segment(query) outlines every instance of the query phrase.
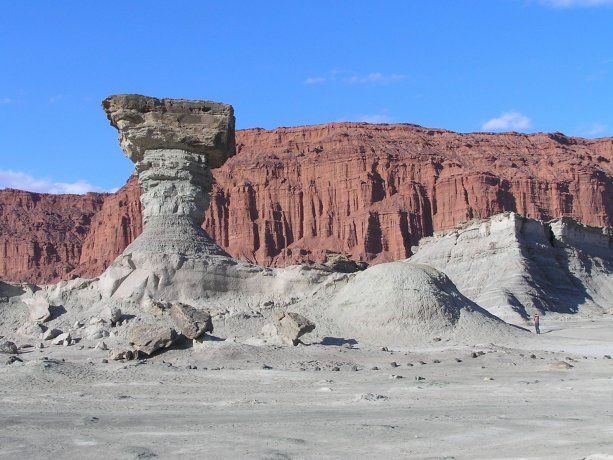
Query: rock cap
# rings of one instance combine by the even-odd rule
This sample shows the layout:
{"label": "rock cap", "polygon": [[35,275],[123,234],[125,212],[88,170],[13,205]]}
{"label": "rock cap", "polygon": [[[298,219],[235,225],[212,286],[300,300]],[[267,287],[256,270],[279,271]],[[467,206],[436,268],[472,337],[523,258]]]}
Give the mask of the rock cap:
{"label": "rock cap", "polygon": [[235,154],[235,121],[233,107],[227,104],[205,100],[161,99],[135,94],[120,94],[110,96],[103,100],[102,105],[112,126],[118,130],[120,145],[128,157],[135,163],[142,160],[146,150],[163,149],[179,149],[206,156],[210,168],[220,167],[227,159]]}

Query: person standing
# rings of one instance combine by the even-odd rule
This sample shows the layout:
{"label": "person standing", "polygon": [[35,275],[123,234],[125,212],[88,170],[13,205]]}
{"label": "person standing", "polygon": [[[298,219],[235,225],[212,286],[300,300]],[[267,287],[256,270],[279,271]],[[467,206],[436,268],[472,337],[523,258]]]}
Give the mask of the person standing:
{"label": "person standing", "polygon": [[540,319],[538,314],[535,314],[534,317],[534,325],[536,334],[540,334]]}

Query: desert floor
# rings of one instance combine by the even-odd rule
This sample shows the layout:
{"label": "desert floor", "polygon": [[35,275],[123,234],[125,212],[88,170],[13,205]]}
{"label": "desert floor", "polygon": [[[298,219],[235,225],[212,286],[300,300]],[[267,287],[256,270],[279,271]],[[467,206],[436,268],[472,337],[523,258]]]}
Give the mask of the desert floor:
{"label": "desert floor", "polygon": [[[594,459],[613,458],[613,361],[604,355],[613,355],[613,316],[595,319],[544,322],[542,335],[511,346],[484,344],[464,347],[437,341],[424,348],[383,350],[329,340],[321,344],[292,347],[253,346],[227,341],[209,341],[205,348],[172,350],[143,362],[102,362],[107,352],[74,346],[26,349],[20,356],[25,362],[0,366],[0,458],[239,458],[285,459],[290,458],[511,458]],[[565,370],[561,360],[573,366]],[[473,352],[486,352],[475,358]]]}

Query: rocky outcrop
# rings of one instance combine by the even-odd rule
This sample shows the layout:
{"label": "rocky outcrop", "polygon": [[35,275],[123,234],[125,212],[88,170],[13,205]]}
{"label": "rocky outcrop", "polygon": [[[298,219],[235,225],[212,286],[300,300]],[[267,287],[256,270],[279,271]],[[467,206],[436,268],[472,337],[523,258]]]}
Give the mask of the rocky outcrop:
{"label": "rocky outcrop", "polygon": [[421,240],[413,256],[407,261],[428,264],[445,273],[465,296],[504,320],[520,323],[536,313],[572,313],[599,314],[613,311],[613,232],[611,228],[595,228],[581,225],[568,218],[558,219],[547,223],[537,220],[524,218],[514,213],[506,213],[483,220],[471,222]]}
{"label": "rocky outcrop", "polygon": [[[136,176],[132,176],[124,186],[114,194],[106,195],[99,211],[94,214],[88,227],[82,244],[80,253],[76,252],[77,261],[72,263],[72,269],[68,276],[96,276],[103,272],[110,264],[142,231],[142,206],[140,202],[141,190],[137,183]],[[34,278],[24,278],[23,281],[42,282],[52,282],[57,281],[57,277],[40,279]]]}
{"label": "rocky outcrop", "polygon": [[[103,104],[112,125],[117,127],[124,152],[135,162],[138,182],[142,189],[143,231],[98,278],[76,279],[30,289],[18,299],[8,299],[19,308],[30,299],[42,297],[58,313],[49,319],[49,328],[64,322],[68,313],[76,316],[74,327],[51,343],[68,346],[84,336],[72,339],[71,331],[82,328],[88,316],[90,325],[110,324],[123,329],[124,319],[137,323],[130,330],[128,341],[137,352],[125,353],[125,333],[113,331],[108,335],[116,343],[110,355],[113,359],[150,355],[172,345],[177,338],[175,327],[199,345],[205,341],[198,338],[213,326],[209,312],[213,303],[222,332],[237,332],[244,337],[259,328],[266,312],[273,315],[278,335],[287,343],[298,344],[299,337],[317,327],[318,333],[330,337],[355,337],[376,343],[391,340],[401,344],[424,341],[427,330],[436,331],[438,338],[469,340],[479,335],[515,334],[514,329],[462,298],[446,276],[429,267],[412,267],[400,262],[375,266],[356,273],[343,273],[326,266],[307,267],[269,268],[246,263],[230,257],[210,239],[201,227],[212,180],[209,169],[230,156],[233,143],[223,141],[231,138],[234,122],[231,107],[205,101],[172,101],[130,95],[107,98]],[[103,335],[101,330],[86,334],[87,340],[99,340]],[[194,118],[188,116],[193,112],[200,115]],[[165,313],[170,302],[170,315]],[[212,137],[216,142],[206,144]]]}
{"label": "rocky outcrop", "polygon": [[[215,182],[203,226],[211,238],[228,253],[241,259],[264,265],[281,266],[299,262],[325,262],[330,252],[347,254],[353,259],[375,263],[408,257],[420,238],[471,219],[484,218],[505,211],[513,211],[526,216],[546,220],[566,215],[591,226],[613,226],[613,138],[589,140],[555,134],[462,134],[410,125],[372,125],[361,123],[338,123],[325,125],[267,130],[255,129],[236,132],[237,154],[213,172]],[[0,190],[1,253],[0,278],[9,280],[50,281],[78,275],[91,276],[100,274],[142,230],[138,186],[134,177],[116,195],[54,196]],[[79,205],[84,208],[84,222],[74,226]],[[36,206],[14,199],[15,194],[39,201]],[[93,210],[92,198],[98,200]]]}
{"label": "rocky outcrop", "polygon": [[469,220],[508,211],[544,220],[567,215],[589,225],[604,226],[613,224],[613,138],[589,140],[555,134],[461,134],[409,125],[373,125],[354,123],[342,123],[316,126],[242,131],[237,137],[237,155],[215,174],[217,183],[205,222],[206,231],[231,255],[260,264],[280,266],[290,263],[309,261],[324,262],[327,250],[349,254],[354,259],[375,263],[407,257],[420,238]]}
{"label": "rocky outcrop", "polygon": [[[51,195],[9,189],[0,191],[0,279],[12,281],[47,282],[70,278],[73,271],[79,267],[82,250],[92,228],[92,222],[103,208],[105,201],[110,198],[108,195],[91,193],[84,195]],[[105,223],[105,231],[107,235],[117,233],[117,219],[112,219]],[[95,254],[98,260],[108,257],[105,250]],[[99,271],[100,264],[92,268]],[[106,264],[110,263],[108,258]]]}
{"label": "rocky outcrop", "polygon": [[[159,99],[137,95],[116,95],[103,100],[103,106],[112,125],[118,130],[120,143],[126,154],[135,164],[138,182],[143,192],[140,198],[143,210],[143,232],[133,241],[100,277],[101,294],[105,297],[129,298],[140,301],[148,297],[165,298],[173,300],[200,295],[206,274],[216,269],[211,256],[230,259],[208,236],[201,227],[208,204],[213,180],[210,169],[219,166],[234,153],[234,117],[232,106],[215,102]],[[219,260],[220,265],[230,260]]]}
{"label": "rocky outcrop", "polygon": [[479,340],[494,337],[501,339],[506,336],[521,336],[525,331],[513,328],[489,313],[460,293],[446,275],[427,265],[397,261],[371,267],[354,275],[329,301],[329,313],[337,325],[342,323],[345,336],[377,343],[441,339],[443,337],[464,340],[468,338]]}

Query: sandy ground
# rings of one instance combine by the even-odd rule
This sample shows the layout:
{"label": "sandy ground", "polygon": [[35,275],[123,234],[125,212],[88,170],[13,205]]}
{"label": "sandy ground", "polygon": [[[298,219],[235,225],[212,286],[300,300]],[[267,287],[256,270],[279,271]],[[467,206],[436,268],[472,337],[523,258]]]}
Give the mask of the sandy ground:
{"label": "sandy ground", "polygon": [[[470,347],[434,342],[420,349],[384,351],[380,349],[317,344],[287,348],[252,346],[224,341],[208,343],[205,349],[172,350],[143,362],[102,362],[106,352],[73,346],[23,350],[23,363],[0,364],[0,458],[238,458],[271,459],[306,458],[550,458],[554,459],[613,458],[613,361],[603,355],[613,355],[613,318],[594,320],[574,320],[543,324],[543,334],[511,347],[480,343]],[[563,360],[574,367],[559,370],[551,365]],[[486,352],[473,359],[473,351]]]}

